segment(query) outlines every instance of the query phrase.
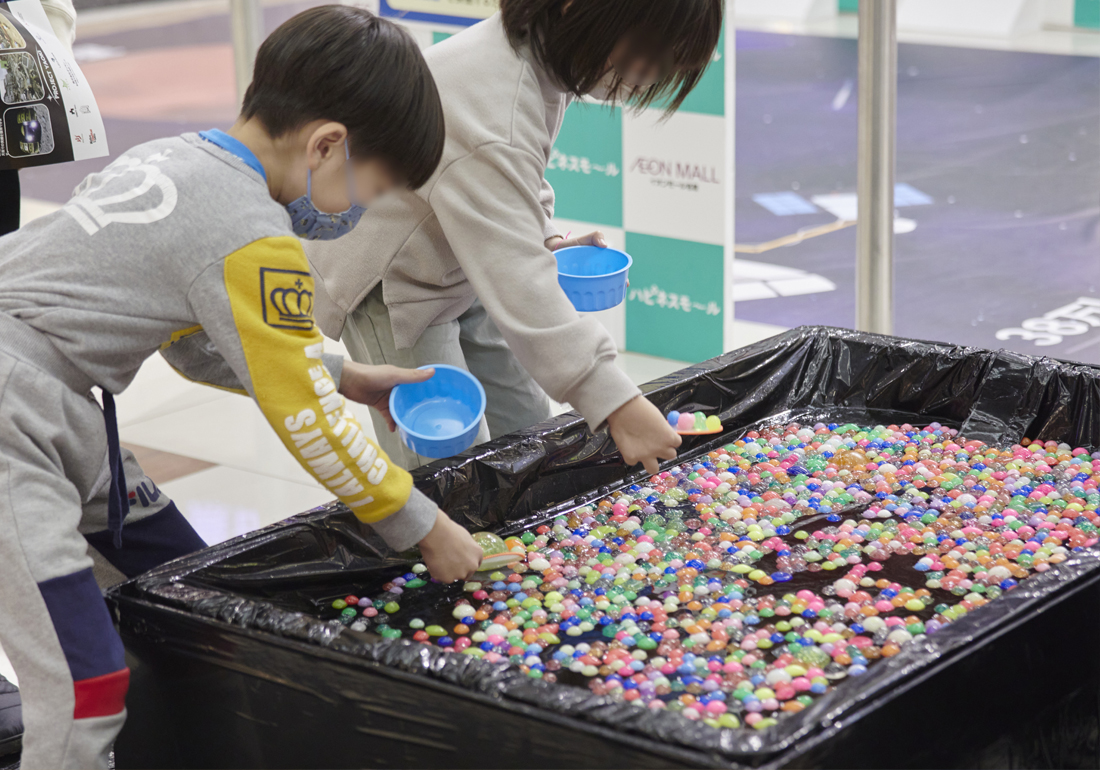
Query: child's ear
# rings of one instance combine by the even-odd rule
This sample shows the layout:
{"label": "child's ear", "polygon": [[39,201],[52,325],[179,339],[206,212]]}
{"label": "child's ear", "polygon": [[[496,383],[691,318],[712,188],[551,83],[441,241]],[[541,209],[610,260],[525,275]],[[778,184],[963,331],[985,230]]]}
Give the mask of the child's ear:
{"label": "child's ear", "polygon": [[345,147],[348,136],[347,128],[341,123],[332,121],[317,122],[313,130],[308,132],[306,151],[307,161],[311,169],[315,170],[323,163],[334,157],[343,160],[346,153]]}

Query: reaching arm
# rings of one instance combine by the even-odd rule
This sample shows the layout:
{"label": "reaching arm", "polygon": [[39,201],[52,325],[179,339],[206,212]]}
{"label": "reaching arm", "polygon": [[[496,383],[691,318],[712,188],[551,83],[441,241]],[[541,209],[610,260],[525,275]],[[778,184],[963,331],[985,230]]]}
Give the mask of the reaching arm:
{"label": "reaching arm", "polygon": [[[162,356],[175,371],[185,378],[197,383],[242,394],[248,395],[237,374],[221,354],[204,330],[196,328],[193,332],[164,345],[160,351]],[[339,389],[345,361],[342,356],[325,352],[321,359]]]}
{"label": "reaching arm", "polygon": [[337,384],[322,357],[323,340],[312,319],[313,281],[299,241],[291,236],[258,240],[208,268],[193,285],[188,297],[206,334],[257,404],[288,450],[310,474],[350,508],[359,519],[372,525],[394,549],[403,550],[423,539],[436,524],[437,506],[413,489],[409,473],[391,464],[385,454],[366,436],[337,389]]}
{"label": "reaching arm", "polygon": [[556,237],[561,237],[557,227],[554,225],[553,220],[555,213],[555,191],[543,175],[541,182],[539,201],[545,215],[545,221],[543,229],[543,238],[544,242]]}
{"label": "reaching arm", "polygon": [[616,410],[641,392],[615,364],[617,349],[612,339],[595,318],[579,315],[558,284],[556,259],[545,246],[546,211],[542,202],[543,169],[537,157],[501,143],[485,146],[452,165],[437,182],[430,201],[448,241],[468,279],[520,362],[553,399],[573,404],[595,430]]}

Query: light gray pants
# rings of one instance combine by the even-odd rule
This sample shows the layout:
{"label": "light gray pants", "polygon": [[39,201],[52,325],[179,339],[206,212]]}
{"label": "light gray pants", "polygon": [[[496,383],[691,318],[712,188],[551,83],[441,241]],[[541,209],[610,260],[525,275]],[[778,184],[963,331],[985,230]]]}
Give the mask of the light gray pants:
{"label": "light gray pants", "polygon": [[24,737],[22,763],[24,769],[106,767],[111,744],[125,721],[124,699],[129,679],[124,652],[92,572],[91,545],[128,576],[203,546],[201,540],[166,496],[146,478],[130,452],[123,452],[131,510],[125,521],[122,549],[115,548],[107,528],[107,499],[111,478],[104,415],[91,392],[81,394],[34,366],[0,350],[0,641],[18,676],[23,703]]}
{"label": "light gray pants", "polygon": [[[480,381],[486,392],[487,408],[475,445],[544,421],[551,416],[550,399],[514,356],[497,327],[478,300],[457,320],[428,328],[410,349],[397,351],[389,315],[380,286],[375,288],[347,319],[342,338],[353,360],[367,364],[389,364],[404,368],[413,368],[434,364],[446,364],[466,369]],[[398,435],[390,432],[383,418],[372,409],[371,414],[380,445],[394,462],[409,470],[434,461],[419,455],[406,447]]]}

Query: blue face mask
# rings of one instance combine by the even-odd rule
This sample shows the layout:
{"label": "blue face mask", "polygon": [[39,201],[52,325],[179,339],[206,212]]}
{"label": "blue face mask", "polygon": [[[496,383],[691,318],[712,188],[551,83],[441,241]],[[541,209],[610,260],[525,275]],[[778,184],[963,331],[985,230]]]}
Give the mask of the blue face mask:
{"label": "blue face mask", "polygon": [[[311,200],[311,171],[307,171],[307,194],[287,205],[286,208],[291,218],[292,228],[296,235],[307,240],[332,240],[344,236],[356,226],[365,212],[367,207],[353,203],[346,211],[338,213],[328,213],[318,210]],[[347,141],[345,139],[345,150],[347,162],[348,190],[349,200],[353,201],[350,156]]]}

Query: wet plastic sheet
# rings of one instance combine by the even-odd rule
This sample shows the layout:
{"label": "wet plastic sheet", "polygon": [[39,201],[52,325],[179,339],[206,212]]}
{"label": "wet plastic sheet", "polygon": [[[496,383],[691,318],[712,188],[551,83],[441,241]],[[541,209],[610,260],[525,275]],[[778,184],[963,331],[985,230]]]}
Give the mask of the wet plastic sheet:
{"label": "wet plastic sheet", "polygon": [[[408,641],[387,642],[317,618],[327,600],[408,570],[409,559],[392,552],[346,510],[334,504],[211,548],[117,587],[109,595],[135,668],[128,725],[117,746],[119,766],[569,766],[863,766],[1057,767],[1100,766],[1100,560],[1094,551],[1080,553],[997,600],[843,683],[806,709],[765,731],[715,730],[672,713],[653,712],[593,695],[585,689],[531,679],[512,669]],[[939,421],[989,443],[1012,443],[1025,436],[1091,447],[1100,445],[1100,368],[990,351],[819,328],[802,328],[673,374],[645,388],[661,410],[719,412],[728,433],[687,440],[680,455],[685,458],[727,443],[760,422],[850,421],[865,424]],[[417,471],[416,483],[470,529],[515,532],[633,481],[605,431],[592,435],[576,415],[564,416]],[[438,587],[438,603],[459,589]]]}

